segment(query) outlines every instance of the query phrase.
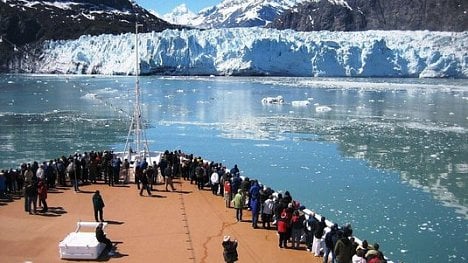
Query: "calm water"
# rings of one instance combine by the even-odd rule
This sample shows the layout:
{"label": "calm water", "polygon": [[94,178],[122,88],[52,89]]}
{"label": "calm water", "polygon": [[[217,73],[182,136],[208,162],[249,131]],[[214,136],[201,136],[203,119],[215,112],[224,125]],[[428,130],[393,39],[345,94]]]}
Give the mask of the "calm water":
{"label": "calm water", "polygon": [[[311,209],[340,224],[351,223],[357,236],[380,244],[385,254],[395,261],[408,262],[466,262],[468,257],[468,178],[468,85],[467,80],[355,79],[285,78],[180,78],[140,77],[143,95],[143,113],[148,122],[147,136],[152,150],[178,149],[225,163],[229,168],[238,163],[244,175],[255,178],[277,190],[289,190],[295,198]],[[129,123],[135,78],[122,77],[1,75],[0,80],[0,168],[14,167],[21,162],[54,158],[63,154],[110,148],[122,151]],[[283,95],[286,105],[261,105],[262,97]],[[291,101],[310,101],[309,106],[295,107]]]}

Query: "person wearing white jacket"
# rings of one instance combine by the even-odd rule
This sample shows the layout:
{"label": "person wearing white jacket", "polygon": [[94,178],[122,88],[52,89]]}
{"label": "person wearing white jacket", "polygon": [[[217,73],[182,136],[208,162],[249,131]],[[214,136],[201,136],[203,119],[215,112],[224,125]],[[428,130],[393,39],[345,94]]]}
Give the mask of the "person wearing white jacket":
{"label": "person wearing white jacket", "polygon": [[211,175],[210,180],[211,184],[211,188],[213,195],[217,195],[218,191],[219,183],[219,174],[218,174],[215,169]]}

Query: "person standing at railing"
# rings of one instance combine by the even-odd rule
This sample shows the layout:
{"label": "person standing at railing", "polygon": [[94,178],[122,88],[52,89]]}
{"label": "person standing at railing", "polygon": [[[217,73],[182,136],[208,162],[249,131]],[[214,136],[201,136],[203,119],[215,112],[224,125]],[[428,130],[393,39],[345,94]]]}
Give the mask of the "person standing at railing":
{"label": "person standing at railing", "polygon": [[277,229],[279,237],[279,248],[287,248],[287,236],[289,225],[289,219],[285,210],[281,214],[281,215],[277,222]]}
{"label": "person standing at railing", "polygon": [[317,220],[315,217],[315,213],[312,212],[304,222],[304,230],[306,238],[306,242],[307,251],[312,251],[312,247],[313,243],[315,229]]}
{"label": "person standing at railing", "polygon": [[312,248],[312,253],[314,253],[314,256],[318,257],[320,256],[321,244],[321,240],[324,234],[324,230],[326,226],[325,222],[325,218],[326,217],[322,216],[320,221],[316,223]]}
{"label": "person standing at railing", "polygon": [[337,237],[338,225],[335,223],[331,228],[331,229],[325,236],[324,258],[324,263],[328,263],[329,256],[330,252],[332,257],[331,263],[335,263],[335,258],[334,247],[336,243],[338,238]]}
{"label": "person standing at railing", "polygon": [[347,263],[351,262],[353,254],[353,246],[350,240],[349,241],[349,236],[345,234],[346,233],[340,231],[339,233],[343,233],[340,238],[337,242],[335,247],[334,250],[336,257],[336,262],[339,263]]}
{"label": "person standing at railing", "polygon": [[273,211],[274,205],[273,197],[271,194],[265,201],[263,205],[262,216],[262,220],[263,228],[270,229],[271,225]]}
{"label": "person standing at railing", "polygon": [[305,218],[304,214],[298,210],[294,210],[293,215],[291,221],[291,227],[292,247],[294,249],[299,249],[301,237],[303,230],[303,222]]}

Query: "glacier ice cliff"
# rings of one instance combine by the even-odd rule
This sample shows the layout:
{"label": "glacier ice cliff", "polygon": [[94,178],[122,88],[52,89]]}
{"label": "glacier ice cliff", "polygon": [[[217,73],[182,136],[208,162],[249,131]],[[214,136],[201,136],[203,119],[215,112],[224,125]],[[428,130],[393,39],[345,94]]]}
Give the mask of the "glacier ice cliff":
{"label": "glacier ice cliff", "polygon": [[[316,32],[298,32],[294,31],[256,28],[231,28],[229,29],[191,30],[168,30],[161,32],[143,33],[139,34],[139,59],[142,74],[193,75],[242,75],[297,76],[405,77],[441,77],[468,78],[468,32],[389,31],[339,32],[320,31]],[[36,73],[129,75],[135,73],[135,34],[83,36],[77,40],[44,42],[37,56],[23,56],[16,64],[22,71]]]}

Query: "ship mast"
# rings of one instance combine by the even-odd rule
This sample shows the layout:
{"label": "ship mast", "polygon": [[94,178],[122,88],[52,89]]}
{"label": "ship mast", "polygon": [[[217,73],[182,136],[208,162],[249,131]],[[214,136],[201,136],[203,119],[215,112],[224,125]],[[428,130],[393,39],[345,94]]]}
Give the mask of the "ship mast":
{"label": "ship mast", "polygon": [[[136,21],[135,28],[135,94],[134,111],[128,133],[127,140],[125,146],[124,153],[128,153],[128,159],[132,161],[132,154],[135,153],[136,154],[135,159],[143,160],[145,158],[149,155],[149,150],[147,141],[143,125],[141,108],[140,93],[139,82],[140,68],[138,47],[139,45],[138,32],[138,28],[144,25],[137,23]],[[131,143],[133,138],[134,147],[132,150]]]}

